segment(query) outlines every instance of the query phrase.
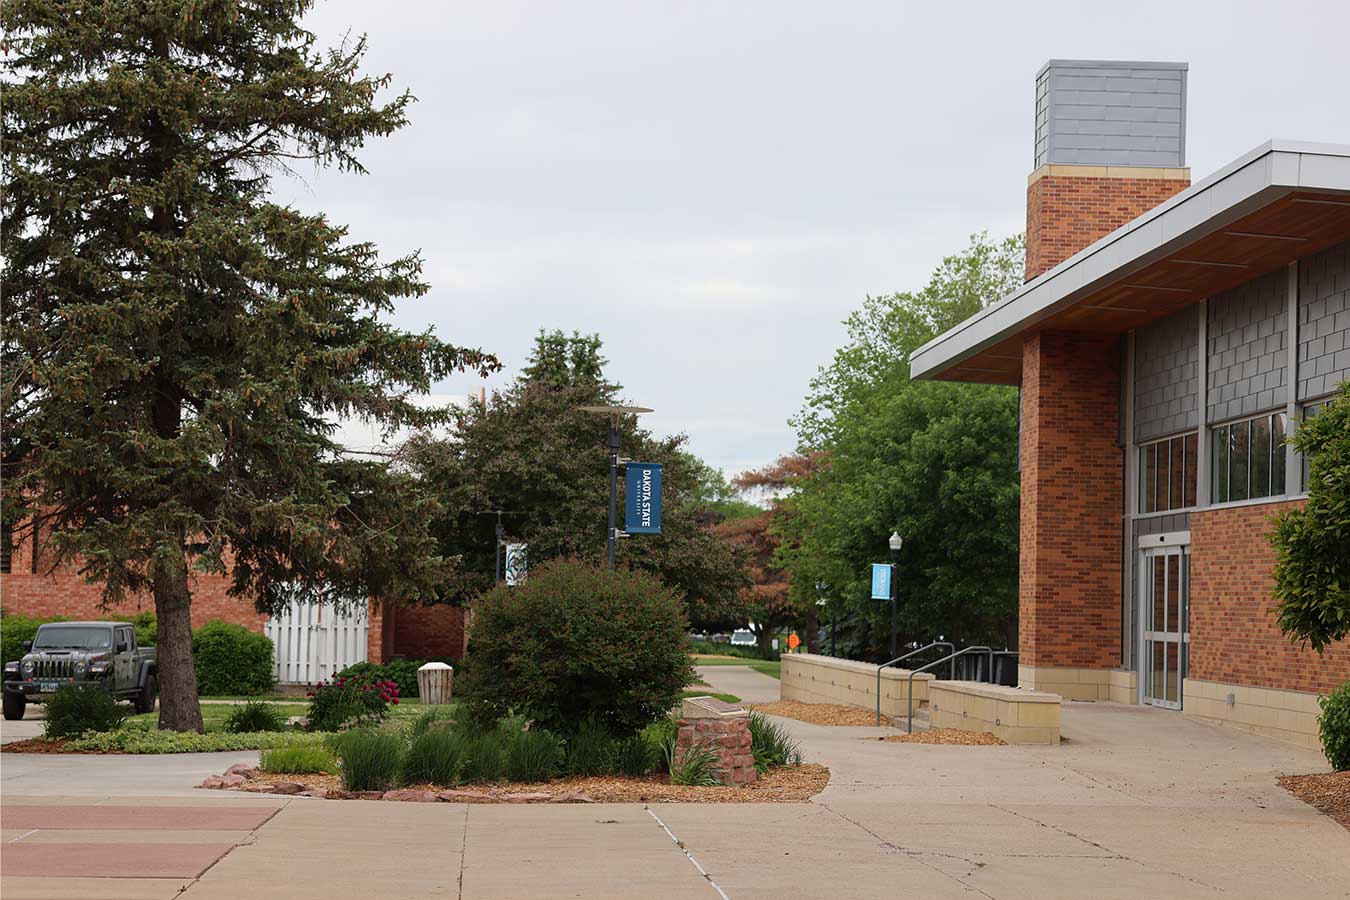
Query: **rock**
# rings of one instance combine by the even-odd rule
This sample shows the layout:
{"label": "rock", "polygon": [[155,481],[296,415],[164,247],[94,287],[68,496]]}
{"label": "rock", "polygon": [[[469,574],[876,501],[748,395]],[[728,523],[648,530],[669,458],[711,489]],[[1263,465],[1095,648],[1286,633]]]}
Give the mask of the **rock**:
{"label": "rock", "polygon": [[548,793],[540,792],[523,792],[519,793],[509,793],[503,796],[507,802],[535,802],[548,801],[552,799],[553,795]]}
{"label": "rock", "polygon": [[302,795],[322,799],[340,799],[345,796],[344,792],[336,789],[322,788],[314,788],[304,791]]}
{"label": "rock", "polygon": [[597,802],[586,794],[576,791],[553,795],[548,802],[555,803],[592,803]]}
{"label": "rock", "polygon": [[287,795],[294,795],[303,793],[307,789],[305,785],[293,782],[280,782],[270,785],[268,793]]}
{"label": "rock", "polygon": [[221,777],[223,783],[221,787],[228,788],[232,788],[240,786],[247,782],[247,778],[240,774],[227,774]]}
{"label": "rock", "polygon": [[410,802],[435,802],[437,798],[435,793],[429,790],[409,789],[398,789],[385,792],[382,796],[382,800]]}
{"label": "rock", "polygon": [[385,792],[379,791],[346,791],[341,793],[342,799],[371,800],[379,800],[383,798]]}
{"label": "rock", "polygon": [[199,787],[206,789],[221,789],[226,785],[223,776],[211,775],[203,780]]}
{"label": "rock", "polygon": [[297,728],[301,730],[308,730],[309,724],[309,719],[305,716],[293,716],[287,718],[285,723],[287,727]]}
{"label": "rock", "polygon": [[254,767],[244,763],[236,763],[225,770],[224,775],[239,775],[245,778],[253,778],[258,774],[258,770]]}
{"label": "rock", "polygon": [[493,794],[476,791],[462,790],[446,790],[438,793],[436,797],[439,801],[446,802],[489,803],[497,802],[497,797]]}

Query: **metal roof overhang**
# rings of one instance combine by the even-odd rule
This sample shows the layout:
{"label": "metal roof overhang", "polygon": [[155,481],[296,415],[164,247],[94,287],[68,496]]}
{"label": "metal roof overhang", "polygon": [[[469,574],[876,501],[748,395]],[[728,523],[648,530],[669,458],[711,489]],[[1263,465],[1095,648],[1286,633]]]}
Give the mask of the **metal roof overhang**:
{"label": "metal roof overhang", "polygon": [[1350,237],[1350,146],[1272,140],[1098,241],[1006,297],[919,348],[910,358],[912,378],[1010,384],[1020,382],[1023,337],[1040,329],[1120,334]]}

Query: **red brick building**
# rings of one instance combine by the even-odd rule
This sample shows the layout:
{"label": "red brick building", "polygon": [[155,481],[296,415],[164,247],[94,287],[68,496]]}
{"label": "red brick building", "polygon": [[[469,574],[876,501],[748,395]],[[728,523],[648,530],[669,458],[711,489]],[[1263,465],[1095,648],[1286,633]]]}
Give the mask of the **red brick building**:
{"label": "red brick building", "polygon": [[[380,662],[395,658],[462,657],[466,646],[464,609],[448,605],[387,607],[372,602],[365,614],[337,616],[329,606],[272,619],[256,612],[248,602],[226,595],[227,579],[219,575],[197,575],[193,577],[192,627],[217,619],[269,634],[277,646],[277,670],[280,681],[316,681],[353,662],[365,660]],[[71,565],[52,572],[30,540],[13,547],[7,544],[0,566],[0,608],[8,615],[100,619],[109,614],[127,616],[155,609],[150,595],[135,597],[109,611],[100,608],[100,585],[86,581]],[[365,631],[364,639],[350,640],[352,629]],[[335,623],[341,625],[341,639],[334,634]]]}
{"label": "red brick building", "polygon": [[1316,697],[1350,678],[1350,645],[1343,641],[1319,655],[1283,637],[1272,616],[1270,516],[1304,501],[1304,462],[1283,440],[1350,375],[1350,147],[1271,141],[1193,186],[1185,162],[1186,68],[1185,64],[1055,60],[1037,74],[1035,161],[1027,192],[1027,282],[1019,290],[925,345],[912,358],[914,378],[1016,385],[1021,405],[1020,684],[1072,698],[1150,704],[1316,747]]}

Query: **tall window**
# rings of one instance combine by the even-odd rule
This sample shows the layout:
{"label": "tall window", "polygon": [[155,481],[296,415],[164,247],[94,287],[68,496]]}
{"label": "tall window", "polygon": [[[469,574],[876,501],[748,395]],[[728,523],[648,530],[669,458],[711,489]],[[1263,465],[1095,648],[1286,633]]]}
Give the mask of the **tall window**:
{"label": "tall window", "polygon": [[11,527],[7,524],[0,524],[0,573],[10,573],[11,569],[13,550],[13,535]]}
{"label": "tall window", "polygon": [[1280,412],[1215,427],[1212,432],[1211,502],[1218,503],[1280,495],[1285,492],[1285,450],[1283,443],[1286,428],[1285,415]]}
{"label": "tall window", "polygon": [[1195,505],[1196,498],[1198,434],[1191,433],[1139,446],[1139,511],[1144,513],[1185,508]]}
{"label": "tall window", "polygon": [[[1313,418],[1324,409],[1329,401],[1328,398],[1304,404],[1302,408],[1302,421],[1307,421]],[[1300,489],[1305,493],[1309,487],[1310,465],[1307,456],[1302,456],[1301,461],[1301,480]]]}

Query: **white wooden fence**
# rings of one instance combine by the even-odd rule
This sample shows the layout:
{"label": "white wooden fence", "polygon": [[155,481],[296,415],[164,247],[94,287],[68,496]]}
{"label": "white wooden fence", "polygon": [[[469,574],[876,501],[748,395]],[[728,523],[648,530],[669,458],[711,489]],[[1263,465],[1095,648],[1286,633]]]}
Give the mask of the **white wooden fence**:
{"label": "white wooden fence", "polygon": [[346,612],[337,612],[332,604],[316,600],[295,599],[281,615],[270,618],[265,625],[265,633],[274,643],[274,677],[279,683],[310,684],[329,679],[350,664],[367,660],[368,611],[362,606]]}

